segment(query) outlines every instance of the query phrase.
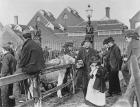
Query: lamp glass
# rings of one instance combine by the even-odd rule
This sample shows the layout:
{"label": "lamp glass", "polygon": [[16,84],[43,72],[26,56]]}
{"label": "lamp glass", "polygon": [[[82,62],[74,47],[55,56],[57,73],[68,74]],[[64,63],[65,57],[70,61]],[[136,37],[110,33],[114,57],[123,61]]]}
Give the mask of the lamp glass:
{"label": "lamp glass", "polygon": [[88,9],[86,10],[87,16],[88,17],[90,17],[91,19],[93,11],[93,10],[91,6],[89,5],[88,4]]}

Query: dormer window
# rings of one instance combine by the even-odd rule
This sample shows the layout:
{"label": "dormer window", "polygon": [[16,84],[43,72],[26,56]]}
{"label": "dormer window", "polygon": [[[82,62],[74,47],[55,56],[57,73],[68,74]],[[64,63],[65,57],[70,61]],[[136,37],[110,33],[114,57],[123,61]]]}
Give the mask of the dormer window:
{"label": "dormer window", "polygon": [[40,17],[39,16],[35,19],[38,21],[41,21]]}
{"label": "dormer window", "polygon": [[41,15],[45,16],[45,11],[44,10],[40,10]]}
{"label": "dormer window", "polygon": [[64,20],[68,19],[68,18],[67,14],[64,14],[63,19],[66,19]]}

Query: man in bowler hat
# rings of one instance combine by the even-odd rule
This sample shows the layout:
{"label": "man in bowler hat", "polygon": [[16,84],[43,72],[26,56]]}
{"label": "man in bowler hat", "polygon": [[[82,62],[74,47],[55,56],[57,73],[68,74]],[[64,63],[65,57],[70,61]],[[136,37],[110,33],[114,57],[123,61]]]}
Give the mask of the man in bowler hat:
{"label": "man in bowler hat", "polygon": [[110,97],[114,94],[116,95],[120,95],[121,93],[120,83],[118,73],[119,75],[120,66],[121,56],[121,52],[119,47],[114,43],[114,39],[112,37],[108,37],[107,40],[107,41],[109,48],[108,62],[109,64],[109,88],[108,92],[106,96],[109,97]]}
{"label": "man in bowler hat", "polygon": [[95,51],[92,47],[92,41],[90,39],[86,38],[84,42],[84,48],[81,49],[78,54],[76,64],[77,68],[82,72],[82,88],[84,96],[84,98],[85,98],[87,91],[87,87],[90,77],[89,75],[91,70],[90,67],[91,61],[91,57],[96,56],[97,56],[97,51]]}

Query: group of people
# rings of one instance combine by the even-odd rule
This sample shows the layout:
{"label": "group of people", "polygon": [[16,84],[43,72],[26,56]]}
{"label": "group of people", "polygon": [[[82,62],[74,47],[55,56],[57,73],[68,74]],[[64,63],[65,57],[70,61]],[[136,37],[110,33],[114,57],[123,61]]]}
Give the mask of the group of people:
{"label": "group of people", "polygon": [[[88,40],[90,39],[85,39],[85,40],[82,44],[82,46],[78,54],[77,59],[76,66],[79,73],[78,74],[82,73],[82,88],[84,96],[85,102],[87,105],[89,101],[92,105],[101,106],[105,106],[107,97],[112,97],[116,95],[122,95],[120,84],[119,75],[119,71],[122,71],[123,77],[125,81],[126,85],[128,85],[131,76],[130,65],[130,60],[132,55],[136,55],[139,63],[140,59],[140,44],[139,35],[136,31],[132,30],[128,30],[130,31],[126,31],[125,35],[125,39],[128,43],[127,49],[125,57],[122,56],[120,48],[116,44],[113,38],[111,37],[106,38],[103,42],[104,50],[100,52],[98,52],[92,48],[92,41]],[[106,81],[110,82],[109,83],[109,87],[107,91],[106,85]]]}
{"label": "group of people", "polygon": [[[77,55],[72,52],[73,43],[68,43],[64,45],[62,50],[61,53],[65,56],[69,56],[73,57],[72,61],[71,62],[75,64],[77,69],[76,76],[76,81],[77,79],[76,85],[78,86],[79,85],[78,78],[80,78],[80,83],[82,78],[82,88],[84,96],[85,102],[85,103],[89,102],[97,106],[104,106],[106,103],[106,97],[111,97],[115,95],[120,95],[122,94],[120,85],[119,76],[119,71],[121,70],[124,77],[124,79],[127,85],[128,85],[131,73],[130,68],[130,60],[132,55],[136,55],[136,56],[139,62],[140,58],[140,45],[139,34],[135,31],[127,31],[126,34],[125,38],[129,43],[127,49],[126,56],[124,59],[122,56],[120,48],[117,46],[113,38],[111,37],[106,38],[103,42],[104,50],[100,52],[99,52],[93,48],[92,47],[92,42],[89,38],[85,38],[85,40],[81,43],[81,47],[78,52]],[[1,74],[0,76],[3,77],[23,72],[29,75],[33,75],[30,81],[24,80],[24,84],[26,84],[26,90],[30,97],[31,93],[32,95],[31,97],[38,99],[40,94],[29,89],[31,84],[34,89],[38,90],[39,84],[39,76],[38,74],[44,69],[45,65],[45,60],[48,56],[48,52],[45,52],[45,57],[43,51],[40,45],[33,40],[30,31],[28,31],[28,30],[23,32],[24,43],[22,44],[21,49],[20,49],[15,52],[12,48],[12,44],[8,43],[3,45],[2,48],[2,53],[3,55],[1,59]],[[2,107],[10,107],[9,99],[13,99],[17,100],[21,98],[21,93],[19,87],[21,83],[22,82],[17,82],[10,85],[6,85],[1,87],[1,99]],[[70,73],[65,71],[64,70],[63,75],[61,71],[59,74],[61,78],[58,78],[58,86],[64,82],[62,81],[66,81],[64,77],[64,73]],[[62,98],[61,90],[58,90],[57,95]],[[107,91],[106,84],[106,83],[107,79],[109,83],[109,87]],[[9,96],[9,93],[12,86],[13,88]],[[69,67],[67,70],[70,69]]]}
{"label": "group of people", "polygon": [[[30,31],[29,30],[25,30],[24,32],[23,30],[23,37],[24,41],[21,47],[16,51],[14,51],[10,45],[10,44],[7,43],[2,45],[2,54],[1,65],[2,63],[1,70],[1,77],[10,76],[8,75],[17,74],[23,72],[29,75],[33,75],[31,79],[29,80],[24,80],[24,83],[26,83],[26,85],[24,88],[27,88],[23,91],[27,94],[29,94],[29,98],[30,97],[37,99],[39,98],[39,93],[36,92],[38,91],[29,92],[30,88],[30,86],[31,84],[33,88],[34,86],[34,90],[37,90],[38,86],[38,79],[39,74],[45,66],[45,62],[43,54],[43,51],[40,45],[33,40],[32,41],[32,36]],[[21,93],[20,86],[21,82],[17,82],[12,84],[3,86],[1,88],[1,106],[4,107],[11,107],[12,105],[10,102],[11,99],[15,101],[16,99],[16,101],[20,99],[21,99]],[[22,88],[23,90],[23,85],[22,84]],[[10,92],[12,93],[9,93]]]}

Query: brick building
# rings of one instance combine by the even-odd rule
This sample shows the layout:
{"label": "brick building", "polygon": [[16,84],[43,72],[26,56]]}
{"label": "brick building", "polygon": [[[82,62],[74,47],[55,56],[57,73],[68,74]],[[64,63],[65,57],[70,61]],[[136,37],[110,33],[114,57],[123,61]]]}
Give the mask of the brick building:
{"label": "brick building", "polygon": [[[105,9],[105,14],[106,14],[104,18],[100,20],[95,21],[95,20],[90,23],[93,25],[94,29],[94,33],[95,49],[100,50],[102,47],[102,43],[104,39],[110,36],[112,36],[115,40],[115,41],[120,47],[122,51],[123,51],[127,44],[124,39],[124,32],[123,34],[124,29],[125,29],[129,28],[121,22],[115,19],[111,19],[110,16],[110,9],[111,8],[107,7]],[[78,47],[79,47],[81,43],[85,37],[86,33],[85,35],[86,29],[87,21],[84,21],[80,23],[72,26],[67,25],[67,30],[66,28],[65,32],[60,33],[59,31],[59,33],[55,33],[56,36],[61,37],[64,39],[61,41],[73,41],[75,46]]]}
{"label": "brick building", "polygon": [[[62,45],[66,42],[69,41],[70,41],[74,42],[74,46],[78,48],[83,40],[84,40],[86,33],[85,34],[86,30],[87,21],[84,21],[77,11],[69,7],[67,8],[65,8],[58,17],[59,18],[55,18],[53,14],[47,11],[43,10],[38,11],[30,21],[28,24],[28,26],[35,27],[35,25],[38,25],[41,30],[42,34],[42,45],[43,47],[47,45],[48,47],[56,50],[60,50]],[[93,25],[95,32],[94,39],[95,43],[95,47],[98,51],[99,50],[102,48],[102,43],[105,38],[111,36],[115,39],[115,41],[120,47],[122,51],[126,48],[126,44],[124,39],[124,35],[123,33],[124,29],[128,29],[126,28],[128,27],[121,22],[115,19],[112,19],[110,16],[110,9],[108,6],[105,10],[105,17],[100,20],[95,21],[95,20],[90,23]]]}

